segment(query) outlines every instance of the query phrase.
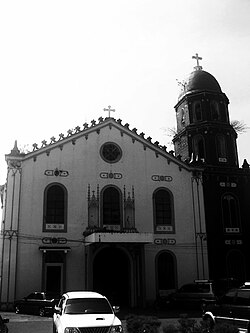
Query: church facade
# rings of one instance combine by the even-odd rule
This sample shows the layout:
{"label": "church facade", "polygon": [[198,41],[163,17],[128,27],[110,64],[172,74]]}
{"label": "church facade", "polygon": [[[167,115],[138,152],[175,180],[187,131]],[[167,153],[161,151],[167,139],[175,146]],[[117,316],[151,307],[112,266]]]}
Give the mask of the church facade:
{"label": "church facade", "polygon": [[217,279],[234,277],[243,281],[249,279],[250,227],[248,220],[250,213],[250,172],[248,163],[244,161],[243,168],[239,167],[236,142],[237,134],[231,124],[228,107],[229,101],[215,78],[199,66],[197,55],[197,65],[186,82],[175,108],[177,125],[177,132],[173,139],[175,151],[170,151],[142,133],[138,133],[136,128],[130,129],[130,125],[112,117],[102,118],[69,131],[58,138],[52,137],[49,142],[43,141],[41,145],[33,144],[33,151],[26,154],[20,152],[16,142],[10,154],[6,155],[7,168],[7,183],[2,187],[3,201],[3,218],[1,228],[0,251],[1,273],[0,297],[2,306],[11,307],[14,299],[22,297],[33,291],[40,290],[56,293],[73,290],[94,290],[105,294],[113,303],[131,307],[152,305],[159,296],[165,295],[185,283],[207,278]]}
{"label": "church facade", "polygon": [[108,117],[74,129],[56,139],[52,137],[49,143],[43,141],[41,146],[34,144],[32,153],[21,154],[16,143],[10,154],[5,156],[8,165],[7,182],[4,189],[1,255],[1,298],[2,306],[10,307],[14,299],[22,297],[33,291],[40,290],[57,293],[72,290],[94,290],[103,293],[114,303],[132,307],[152,304],[159,295],[164,295],[184,283],[208,276],[207,244],[200,236],[205,234],[205,224],[201,168],[190,165],[175,156],[143,133],[138,134],[136,128],[130,129],[128,124],[123,125],[121,120]]}

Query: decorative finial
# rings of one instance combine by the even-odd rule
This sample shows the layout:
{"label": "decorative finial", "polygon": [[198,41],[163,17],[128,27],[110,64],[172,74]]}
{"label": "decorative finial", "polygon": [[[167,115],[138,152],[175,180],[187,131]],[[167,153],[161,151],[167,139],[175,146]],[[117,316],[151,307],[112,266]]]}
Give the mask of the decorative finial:
{"label": "decorative finial", "polygon": [[202,60],[202,57],[199,57],[197,52],[194,57],[193,55],[192,58],[192,59],[196,59],[197,64],[194,68],[196,69],[194,70],[202,70],[202,66],[199,65],[199,60]]}
{"label": "decorative finial", "polygon": [[107,112],[108,112],[108,118],[110,118],[110,112],[115,112],[115,109],[111,109],[111,107],[109,104],[108,109],[104,108],[103,110]]}
{"label": "decorative finial", "polygon": [[17,144],[17,140],[15,140],[13,149],[12,149],[10,154],[16,156],[20,154],[20,150],[18,148]]}
{"label": "decorative finial", "polygon": [[249,169],[249,165],[250,166],[245,158],[243,162],[242,168],[247,169]]}

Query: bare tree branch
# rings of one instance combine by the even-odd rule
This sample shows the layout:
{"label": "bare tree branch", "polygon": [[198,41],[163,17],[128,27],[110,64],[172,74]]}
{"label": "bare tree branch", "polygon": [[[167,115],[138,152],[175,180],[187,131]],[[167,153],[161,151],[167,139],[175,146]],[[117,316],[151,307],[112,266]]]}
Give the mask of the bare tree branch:
{"label": "bare tree branch", "polygon": [[250,128],[242,121],[236,120],[232,120],[230,124],[231,124],[231,125],[238,134],[241,134],[247,132],[247,130]]}

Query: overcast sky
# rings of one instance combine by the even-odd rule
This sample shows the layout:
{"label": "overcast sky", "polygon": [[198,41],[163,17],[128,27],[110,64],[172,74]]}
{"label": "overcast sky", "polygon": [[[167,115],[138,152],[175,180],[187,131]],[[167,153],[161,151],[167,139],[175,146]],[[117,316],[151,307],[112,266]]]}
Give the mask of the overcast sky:
{"label": "overcast sky", "polygon": [[[117,110],[113,117],[122,119],[122,124],[129,123],[131,128],[135,128],[156,140],[172,149],[167,129],[175,127],[175,115],[174,106],[177,102],[179,91],[177,80],[182,81],[191,72],[196,64],[192,57],[196,52],[203,58],[201,62],[203,69],[214,75],[230,102],[229,108],[231,120],[238,119],[250,127],[250,0],[244,0],[70,0],[1,0],[0,5],[0,108],[1,112],[0,185],[5,182],[7,169],[4,155],[9,153],[17,139],[19,147],[26,149],[34,143],[41,145],[41,141],[45,139],[49,142],[52,136],[58,138],[59,134],[102,116],[108,116],[102,109],[110,105]],[[238,149],[240,165],[245,157],[250,164],[250,130],[238,137]]]}

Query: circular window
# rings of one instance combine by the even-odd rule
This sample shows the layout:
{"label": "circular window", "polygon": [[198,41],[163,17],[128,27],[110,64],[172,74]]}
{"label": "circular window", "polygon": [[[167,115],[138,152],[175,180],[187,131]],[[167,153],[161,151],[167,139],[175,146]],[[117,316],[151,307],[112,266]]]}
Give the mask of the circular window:
{"label": "circular window", "polygon": [[119,161],[122,155],[122,151],[120,147],[117,144],[109,142],[104,144],[103,144],[100,150],[101,157],[105,160],[104,161],[111,163],[114,163]]}

